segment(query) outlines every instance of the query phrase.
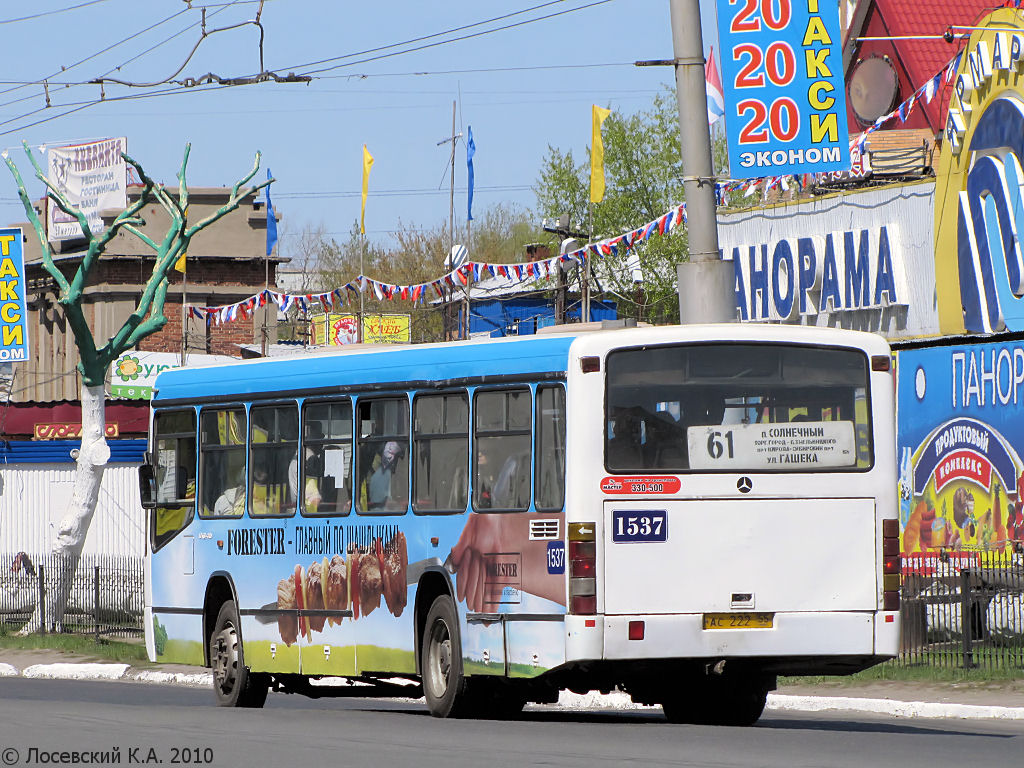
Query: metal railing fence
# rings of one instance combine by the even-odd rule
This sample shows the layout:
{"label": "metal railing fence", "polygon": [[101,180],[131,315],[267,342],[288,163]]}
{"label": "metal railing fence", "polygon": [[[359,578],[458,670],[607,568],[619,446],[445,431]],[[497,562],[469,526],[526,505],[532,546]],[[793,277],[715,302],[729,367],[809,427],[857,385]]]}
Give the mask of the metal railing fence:
{"label": "metal railing fence", "polygon": [[1024,669],[1024,554],[1018,549],[976,551],[941,551],[937,553],[905,556],[902,563],[901,618],[902,622],[899,664],[967,669],[982,668],[1005,670]]}
{"label": "metal railing fence", "polygon": [[136,637],[142,633],[144,598],[144,560],[139,556],[83,554],[71,579],[70,590],[62,619],[58,621],[57,613],[60,585],[70,564],[67,558],[52,554],[19,553],[0,554],[0,622],[13,628],[24,626],[38,608],[42,619],[41,632],[63,631],[101,636]]}

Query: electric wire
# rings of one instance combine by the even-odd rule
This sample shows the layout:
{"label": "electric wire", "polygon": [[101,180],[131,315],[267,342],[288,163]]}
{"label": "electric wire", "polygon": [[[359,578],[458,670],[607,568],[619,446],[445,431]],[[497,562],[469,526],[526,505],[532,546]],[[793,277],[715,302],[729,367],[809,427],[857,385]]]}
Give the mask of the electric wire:
{"label": "electric wire", "polygon": [[0,20],[0,25],[16,23],[59,14],[80,9],[86,7],[107,2],[110,0],[88,0],[88,1],[71,6],[54,10],[41,12],[26,16],[15,18]]}
{"label": "electric wire", "polygon": [[[588,4],[522,21],[509,24],[491,29],[455,37],[398,51],[365,58],[354,61],[320,69],[311,70],[299,73],[305,75],[314,75],[342,68],[393,57],[479,37],[565,15],[608,3],[615,0],[595,0]],[[293,67],[285,67],[285,69],[302,69],[306,66],[314,65],[298,65]]]}

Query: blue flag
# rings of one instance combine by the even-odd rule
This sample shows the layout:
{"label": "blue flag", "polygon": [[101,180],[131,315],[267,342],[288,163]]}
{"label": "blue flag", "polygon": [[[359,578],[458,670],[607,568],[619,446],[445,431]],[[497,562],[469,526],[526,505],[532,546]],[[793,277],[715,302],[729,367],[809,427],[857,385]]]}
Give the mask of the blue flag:
{"label": "blue flag", "polygon": [[474,184],[474,177],[473,158],[475,154],[476,148],[472,133],[471,126],[467,126],[468,135],[467,146],[468,189],[468,211],[467,220],[473,220],[472,211]]}
{"label": "blue flag", "polygon": [[[270,184],[265,189],[266,193],[267,215],[266,255],[269,257],[278,239],[276,219],[270,195]],[[271,172],[268,166],[267,173],[268,180],[272,178]]]}

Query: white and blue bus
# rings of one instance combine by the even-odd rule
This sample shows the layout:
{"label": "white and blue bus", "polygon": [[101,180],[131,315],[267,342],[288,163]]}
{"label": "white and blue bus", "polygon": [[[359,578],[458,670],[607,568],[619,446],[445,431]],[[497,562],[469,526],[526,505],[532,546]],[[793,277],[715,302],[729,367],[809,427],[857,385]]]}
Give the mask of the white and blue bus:
{"label": "white and blue bus", "polygon": [[[852,674],[897,653],[899,628],[899,556],[893,385],[889,347],[879,335],[792,326],[726,325],[659,327],[349,351],[162,372],[154,390],[150,446],[140,477],[149,518],[147,645],[151,660],[211,665],[217,701],[226,706],[262,706],[270,689],[303,694],[423,695],[433,715],[513,714],[527,702],[553,702],[561,691],[624,690],[638,702],[661,705],[672,722],[755,723],[779,674]],[[363,685],[313,685],[322,677],[346,677]]]}

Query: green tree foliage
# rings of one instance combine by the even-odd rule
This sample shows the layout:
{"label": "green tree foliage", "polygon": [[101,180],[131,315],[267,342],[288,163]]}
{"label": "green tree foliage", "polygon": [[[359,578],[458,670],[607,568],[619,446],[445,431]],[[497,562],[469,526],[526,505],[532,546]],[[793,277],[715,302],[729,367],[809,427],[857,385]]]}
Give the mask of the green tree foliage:
{"label": "green tree foliage", "polygon": [[[677,107],[674,93],[667,91],[657,95],[649,109],[628,115],[613,111],[602,127],[607,192],[602,203],[589,204],[590,147],[583,162],[576,163],[570,151],[563,152],[550,146],[534,186],[539,216],[553,218],[568,212],[572,228],[592,233],[591,241],[621,234],[657,218],[684,200]],[[676,265],[687,258],[686,228],[677,228],[669,237],[655,237],[635,249],[635,259],[623,253],[594,266],[606,297],[618,301],[620,316],[632,316],[651,322],[677,322]],[[639,259],[639,273],[629,267]]]}
{"label": "green tree foliage", "polygon": [[[389,245],[359,236],[358,222],[354,222],[346,239],[339,241],[326,235],[321,227],[303,233],[295,250],[289,254],[295,261],[310,266],[304,288],[308,292],[329,291],[353,281],[361,274],[388,284],[409,285],[431,281],[446,274],[445,259],[450,250],[451,234],[446,224],[427,229],[400,222]],[[526,212],[511,206],[499,205],[488,209],[474,221],[468,238],[465,228],[455,230],[455,243],[469,244],[469,260],[493,263],[507,263],[527,260],[523,247],[529,243],[552,238],[534,226]],[[431,303],[437,298],[433,290],[428,290],[421,304],[400,300],[378,300],[370,289],[362,296],[365,313],[410,314],[413,341],[438,341],[444,337],[443,308]],[[358,297],[350,292],[349,312],[358,309]]]}

